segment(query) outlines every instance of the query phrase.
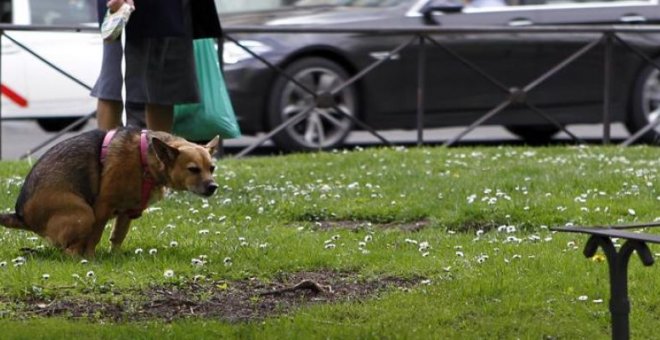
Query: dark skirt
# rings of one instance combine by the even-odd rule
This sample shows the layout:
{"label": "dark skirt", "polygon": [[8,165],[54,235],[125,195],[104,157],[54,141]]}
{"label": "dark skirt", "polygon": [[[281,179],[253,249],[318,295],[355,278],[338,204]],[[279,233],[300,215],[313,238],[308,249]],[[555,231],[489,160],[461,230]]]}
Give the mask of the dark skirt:
{"label": "dark skirt", "polygon": [[125,54],[126,66],[125,82],[126,88],[126,100],[130,102],[165,105],[199,102],[199,92],[196,78],[192,38],[192,24],[190,6],[190,0],[182,0],[184,11],[184,25],[186,32],[185,36],[156,38],[127,37],[124,51],[119,40],[110,42],[105,42],[103,48],[103,60],[100,75],[90,95],[100,99],[115,100],[121,100],[122,77],[121,70],[121,57]]}

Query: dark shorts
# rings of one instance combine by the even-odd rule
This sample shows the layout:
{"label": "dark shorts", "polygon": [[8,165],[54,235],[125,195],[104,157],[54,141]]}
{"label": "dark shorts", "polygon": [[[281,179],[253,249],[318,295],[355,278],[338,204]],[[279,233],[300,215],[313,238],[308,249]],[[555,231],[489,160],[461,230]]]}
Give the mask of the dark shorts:
{"label": "dark shorts", "polygon": [[[101,72],[90,94],[101,99],[122,101],[122,87],[123,83],[121,69],[122,53],[125,57],[126,69],[125,75],[126,97],[127,102],[167,105],[199,102],[199,93],[195,69],[192,38],[192,25],[189,23],[190,32],[184,37],[150,38],[140,38],[126,39],[125,52],[119,40],[104,43]],[[188,23],[191,18],[186,18]]]}

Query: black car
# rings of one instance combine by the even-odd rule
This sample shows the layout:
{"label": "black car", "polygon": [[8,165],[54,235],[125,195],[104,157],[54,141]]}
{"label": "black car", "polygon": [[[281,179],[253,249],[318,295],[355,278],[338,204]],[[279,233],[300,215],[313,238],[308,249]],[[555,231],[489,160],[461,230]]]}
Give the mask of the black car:
{"label": "black car", "polygon": [[[660,18],[660,6],[654,1],[615,1],[597,2],[569,0],[516,0],[498,5],[494,0],[473,0],[484,2],[461,5],[430,0],[302,0],[277,10],[221,15],[225,27],[239,26],[356,27],[395,28],[400,27],[513,26],[623,24],[656,23]],[[318,93],[331,90],[409,39],[410,35],[374,35],[358,33],[236,33],[230,35],[258,55],[284,70],[298,81]],[[526,85],[590,42],[598,39],[600,33],[538,33],[508,33],[433,35],[434,39],[486,72],[494,79],[511,87]],[[228,40],[224,45],[224,72],[241,128],[247,134],[269,131],[311,105],[313,97]],[[334,96],[335,102],[341,109],[376,129],[411,129],[416,128],[418,44],[414,43],[358,81]],[[426,44],[425,127],[468,125],[506,99],[508,95],[435,44]],[[597,47],[526,95],[528,101],[563,125],[603,122],[604,47]],[[612,120],[625,123],[631,132],[639,130],[660,113],[660,91],[659,72],[628,49],[618,46],[613,49]],[[274,142],[284,150],[328,149],[339,145],[356,125],[333,108],[315,108],[307,119],[291,126],[274,137]],[[486,122],[501,125],[526,140],[536,142],[550,139],[559,129],[524,105],[514,105]],[[660,34],[621,34],[628,43],[655,58],[660,54]],[[656,140],[660,133],[659,129],[645,135],[646,140]]]}

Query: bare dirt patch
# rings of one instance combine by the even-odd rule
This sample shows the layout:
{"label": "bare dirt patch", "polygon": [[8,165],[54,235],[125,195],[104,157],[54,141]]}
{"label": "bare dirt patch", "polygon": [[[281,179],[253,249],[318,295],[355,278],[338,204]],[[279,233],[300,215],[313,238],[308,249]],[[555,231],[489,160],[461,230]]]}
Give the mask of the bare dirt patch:
{"label": "bare dirt patch", "polygon": [[205,318],[236,322],[256,320],[288,313],[298,307],[320,303],[330,303],[350,301],[359,301],[375,297],[387,290],[396,289],[408,289],[421,282],[421,278],[407,279],[392,277],[384,277],[365,279],[354,273],[319,271],[280,275],[271,282],[254,279],[238,281],[211,281],[200,283],[193,282],[155,287],[142,291],[125,294],[118,293],[114,296],[101,301],[92,301],[79,298],[63,297],[47,301],[36,299],[25,301],[14,301],[17,316],[61,317],[114,320],[118,321],[164,320],[169,321],[184,318]]}
{"label": "bare dirt patch", "polygon": [[356,231],[372,229],[397,229],[408,232],[417,232],[429,226],[431,221],[424,219],[423,220],[408,222],[401,222],[399,221],[387,223],[374,223],[367,221],[353,221],[349,220],[329,221],[319,221],[314,223],[314,228],[318,230],[349,229],[347,230]]}

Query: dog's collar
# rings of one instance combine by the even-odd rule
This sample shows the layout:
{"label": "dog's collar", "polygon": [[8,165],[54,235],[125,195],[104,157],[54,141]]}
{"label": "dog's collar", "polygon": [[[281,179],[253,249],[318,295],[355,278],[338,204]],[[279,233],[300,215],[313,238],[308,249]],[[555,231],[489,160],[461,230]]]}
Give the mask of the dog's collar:
{"label": "dog's collar", "polygon": [[[136,218],[140,217],[143,211],[147,208],[152,190],[155,188],[156,184],[149,171],[148,164],[148,149],[149,145],[147,137],[147,130],[142,130],[140,136],[140,159],[143,172],[141,192],[141,202],[139,208],[128,210],[126,212],[130,218]],[[118,130],[111,130],[106,133],[104,138],[101,150],[101,163],[104,163],[107,156],[110,143]]]}

